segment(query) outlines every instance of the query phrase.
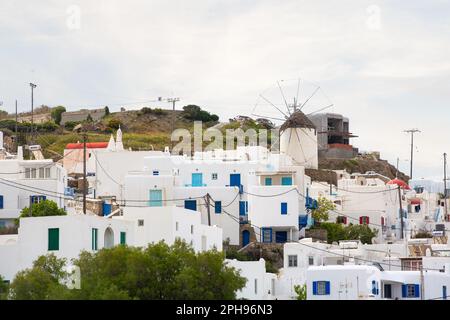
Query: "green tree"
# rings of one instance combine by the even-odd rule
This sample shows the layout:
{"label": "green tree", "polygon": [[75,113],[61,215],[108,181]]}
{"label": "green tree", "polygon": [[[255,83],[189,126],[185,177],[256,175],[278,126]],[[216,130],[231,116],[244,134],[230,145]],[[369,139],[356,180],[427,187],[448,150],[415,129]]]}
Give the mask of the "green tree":
{"label": "green tree", "polygon": [[345,236],[347,240],[359,240],[364,244],[372,244],[372,239],[377,236],[378,232],[379,231],[375,229],[371,229],[368,225],[355,225],[351,224],[345,227],[345,229],[346,236]]}
{"label": "green tree", "polygon": [[178,240],[174,245],[169,246],[163,242],[152,244],[144,249],[120,246],[109,249],[103,249],[95,253],[83,252],[74,263],[80,267],[81,275],[81,288],[76,294],[76,299],[98,299],[102,297],[108,297],[112,294],[117,294],[118,298],[131,299],[234,299],[236,291],[245,285],[245,279],[241,278],[235,270],[225,265],[223,254],[216,251],[195,254],[193,248]]}
{"label": "green tree", "polygon": [[119,129],[119,128],[122,124],[120,120],[118,119],[113,118],[108,121],[108,127],[111,129],[115,130]]}
{"label": "green tree", "polygon": [[[56,202],[55,202],[51,200],[44,200],[37,203],[32,204],[31,216],[33,217],[48,216],[57,216],[66,215],[67,213],[62,209],[57,206]],[[25,218],[30,217],[30,211],[29,207],[24,207],[26,208],[23,208],[20,215],[18,219],[16,219],[16,225],[20,224],[19,223],[20,218]]]}
{"label": "green tree", "polygon": [[218,115],[213,114],[201,109],[199,106],[195,105],[188,105],[183,107],[183,117],[189,120],[196,121],[210,122],[211,121],[218,121],[219,119]]}
{"label": "green tree", "polygon": [[347,226],[339,223],[330,223],[322,222],[318,228],[327,230],[327,242],[330,243],[337,242],[341,240],[358,240],[365,244],[372,244],[372,239],[376,236],[378,232],[376,229],[372,229],[366,225],[355,225],[351,224]]}
{"label": "green tree", "polygon": [[6,283],[4,279],[0,274],[0,300],[6,300],[8,297],[9,287],[8,283]]}
{"label": "green tree", "polygon": [[294,288],[295,293],[296,291],[297,296],[297,300],[306,300],[307,298],[307,289],[306,284],[302,285],[295,285]]}
{"label": "green tree", "polygon": [[315,222],[327,221],[329,216],[329,211],[332,211],[336,209],[335,205],[332,201],[327,199],[323,197],[319,197],[317,201],[319,203],[318,204],[317,208],[312,210],[312,216],[315,220]]}
{"label": "green tree", "polygon": [[33,264],[33,267],[19,272],[14,279],[10,286],[9,294],[11,299],[16,300],[49,300],[66,299],[70,297],[70,290],[65,286],[64,282],[67,281],[69,275],[64,271],[66,260],[57,258],[53,253],[48,255],[39,257]]}
{"label": "green tree", "polygon": [[55,123],[59,125],[61,121],[62,113],[65,112],[66,112],[66,108],[63,106],[58,106],[54,108],[53,108],[51,112],[51,116]]}

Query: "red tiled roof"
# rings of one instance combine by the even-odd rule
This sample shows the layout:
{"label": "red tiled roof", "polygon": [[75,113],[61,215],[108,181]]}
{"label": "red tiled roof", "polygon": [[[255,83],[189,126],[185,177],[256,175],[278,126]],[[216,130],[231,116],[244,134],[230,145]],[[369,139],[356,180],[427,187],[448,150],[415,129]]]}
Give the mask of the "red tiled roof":
{"label": "red tiled roof", "polygon": [[409,190],[411,189],[407,183],[400,179],[396,179],[398,178],[391,180],[386,183],[391,185],[394,184],[395,184],[399,186],[400,186],[400,188]]}
{"label": "red tiled roof", "polygon": [[[89,143],[86,143],[86,148],[91,149],[103,148],[107,148],[108,144],[108,142],[93,142]],[[66,149],[83,149],[83,143],[70,143],[66,145]]]}

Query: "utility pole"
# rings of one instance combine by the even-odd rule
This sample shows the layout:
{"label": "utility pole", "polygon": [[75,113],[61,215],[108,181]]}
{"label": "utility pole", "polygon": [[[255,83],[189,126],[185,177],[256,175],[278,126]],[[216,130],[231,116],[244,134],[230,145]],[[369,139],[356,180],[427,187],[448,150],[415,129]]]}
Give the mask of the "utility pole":
{"label": "utility pole", "polygon": [[18,148],[18,126],[17,122],[18,123],[17,100],[16,98],[15,103],[15,150],[17,154]]}
{"label": "utility pole", "polygon": [[399,157],[397,157],[397,161],[396,172],[396,178],[398,178],[399,168]]}
{"label": "utility pole", "polygon": [[424,300],[424,295],[425,291],[424,288],[424,282],[423,265],[423,261],[422,264],[420,267],[420,283],[421,281],[420,288],[420,296],[421,300]]}
{"label": "utility pole", "polygon": [[448,218],[448,213],[447,196],[447,182],[446,184],[447,178],[446,168],[447,166],[447,154],[445,153],[443,154],[444,158],[444,180],[444,204],[445,216],[445,220],[449,219]]}
{"label": "utility pole", "polygon": [[402,200],[401,193],[401,189],[399,184],[398,186],[398,191],[399,205],[400,213],[401,231],[401,239],[405,238],[404,237],[404,230],[403,215]]}
{"label": "utility pole", "polygon": [[208,192],[205,197],[207,210],[208,218],[208,226],[211,226],[211,222],[210,209],[210,195]]}
{"label": "utility pole", "polygon": [[417,129],[411,129],[403,131],[411,134],[411,147],[410,164],[410,180],[412,180],[413,176],[413,163],[414,139],[414,134],[422,131],[419,130]]}
{"label": "utility pole", "polygon": [[[168,97],[167,102],[172,102],[173,110],[171,120],[171,130],[173,134],[175,127],[174,129],[175,123],[175,106],[176,102],[180,101],[180,98],[169,98]],[[173,141],[171,141],[171,144],[173,150]]]}
{"label": "utility pole", "polygon": [[34,90],[37,86],[36,84],[30,83],[29,84],[31,88],[31,127],[32,141],[34,141],[34,128],[33,130],[34,124]]}
{"label": "utility pole", "polygon": [[87,187],[86,168],[86,158],[87,154],[86,149],[86,144],[87,136],[86,131],[83,131],[83,214],[87,215],[86,214],[86,198],[87,190],[86,185]]}

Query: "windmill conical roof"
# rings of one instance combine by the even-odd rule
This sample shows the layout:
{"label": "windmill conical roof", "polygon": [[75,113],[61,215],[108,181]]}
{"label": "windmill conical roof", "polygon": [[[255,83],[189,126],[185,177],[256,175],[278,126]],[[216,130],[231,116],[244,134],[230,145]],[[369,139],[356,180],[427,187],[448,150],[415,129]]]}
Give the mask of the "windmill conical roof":
{"label": "windmill conical roof", "polygon": [[280,127],[280,131],[283,131],[289,128],[309,128],[313,129],[317,128],[315,126],[309,118],[301,111],[295,111]]}

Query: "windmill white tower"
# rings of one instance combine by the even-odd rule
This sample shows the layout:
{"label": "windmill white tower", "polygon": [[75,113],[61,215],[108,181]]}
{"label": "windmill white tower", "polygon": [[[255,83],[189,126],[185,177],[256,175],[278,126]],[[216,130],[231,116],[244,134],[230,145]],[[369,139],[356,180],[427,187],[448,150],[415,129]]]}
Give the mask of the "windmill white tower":
{"label": "windmill white tower", "polygon": [[[277,81],[276,85],[268,89],[260,95],[253,111],[253,116],[275,120],[282,123],[279,128],[280,140],[280,153],[285,154],[291,157],[295,164],[305,166],[305,168],[318,169],[318,149],[317,132],[315,126],[308,116],[332,107],[333,105],[325,94],[321,91],[320,87],[316,85],[301,79],[294,80],[285,80]],[[305,114],[303,111],[308,104],[309,109],[314,108],[314,111]],[[293,103],[288,105],[287,98],[293,96]],[[303,101],[299,101],[299,96],[303,96]],[[276,109],[277,114],[273,114]]]}

